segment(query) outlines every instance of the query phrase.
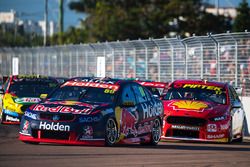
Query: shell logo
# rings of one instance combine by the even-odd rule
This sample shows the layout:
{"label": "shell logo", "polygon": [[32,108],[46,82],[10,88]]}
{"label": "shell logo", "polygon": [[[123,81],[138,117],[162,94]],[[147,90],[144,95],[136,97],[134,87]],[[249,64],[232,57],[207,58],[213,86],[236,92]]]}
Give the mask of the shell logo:
{"label": "shell logo", "polygon": [[208,105],[202,102],[193,101],[189,101],[187,100],[185,101],[180,101],[172,103],[172,107],[173,105],[175,109],[180,109],[195,110],[200,110],[204,109],[208,107]]}

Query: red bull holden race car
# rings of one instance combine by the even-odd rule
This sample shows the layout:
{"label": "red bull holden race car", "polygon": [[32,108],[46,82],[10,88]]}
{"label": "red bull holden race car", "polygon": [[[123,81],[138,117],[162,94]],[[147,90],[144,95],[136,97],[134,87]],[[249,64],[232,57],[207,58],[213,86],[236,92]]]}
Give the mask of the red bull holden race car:
{"label": "red bull holden race car", "polygon": [[116,144],[124,144],[136,143],[156,145],[159,142],[162,130],[163,106],[161,100],[156,98],[145,88],[139,84],[132,81],[109,79],[79,78],[75,78],[65,82],[54,91],[43,101],[30,107],[26,110],[20,126],[20,135],[19,139],[24,142],[29,143],[36,144],[41,142],[76,145],[103,145],[112,146]]}
{"label": "red bull holden race car", "polygon": [[245,124],[245,115],[242,104],[234,88],[230,85],[226,83],[211,82],[194,80],[178,80],[170,84],[166,94],[162,98],[164,106],[164,115],[162,139],[190,140],[197,141],[225,142],[230,143],[234,139],[241,141],[243,140],[243,136]]}
{"label": "red bull holden race car", "polygon": [[6,124],[20,124],[21,118],[25,110],[32,105],[41,101],[41,100],[40,96],[43,94],[47,94],[55,88],[58,84],[58,83],[55,79],[44,76],[36,75],[15,75],[8,77],[8,78],[2,88],[0,93],[2,96],[2,101],[0,113],[1,123]]}

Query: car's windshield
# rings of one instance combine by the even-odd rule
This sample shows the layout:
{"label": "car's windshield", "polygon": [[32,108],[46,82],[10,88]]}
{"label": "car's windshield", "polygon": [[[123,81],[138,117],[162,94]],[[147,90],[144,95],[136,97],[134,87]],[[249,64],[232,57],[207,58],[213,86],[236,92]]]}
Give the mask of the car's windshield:
{"label": "car's windshield", "polygon": [[147,87],[146,87],[152,94],[157,96],[160,97],[160,90],[159,89],[161,88]]}
{"label": "car's windshield", "polygon": [[13,93],[19,97],[40,97],[41,94],[47,94],[51,92],[57,85],[57,82],[53,80],[45,80],[47,81],[39,80],[33,80],[35,81],[29,80],[31,81],[18,81],[14,82],[10,85],[9,92],[12,93]]}
{"label": "car's windshield", "polygon": [[108,103],[112,103],[114,100],[115,95],[115,91],[111,89],[97,88],[90,87],[86,92],[87,93],[84,93],[80,100],[82,101],[95,102]]}
{"label": "car's windshield", "polygon": [[163,98],[163,100],[171,100],[175,99],[186,100],[194,100],[203,101],[212,102],[220,104],[226,104],[226,93],[225,89],[221,88],[220,91],[216,90],[203,89],[199,88],[186,88],[180,87],[182,88],[175,88],[173,87],[168,90],[166,95]]}
{"label": "car's windshield", "polygon": [[65,100],[77,101],[86,102],[105,102],[109,103],[113,102],[115,94],[115,92],[111,89],[97,88],[89,87],[71,86],[63,86],[54,91],[49,98],[51,100],[60,100],[64,101]]}

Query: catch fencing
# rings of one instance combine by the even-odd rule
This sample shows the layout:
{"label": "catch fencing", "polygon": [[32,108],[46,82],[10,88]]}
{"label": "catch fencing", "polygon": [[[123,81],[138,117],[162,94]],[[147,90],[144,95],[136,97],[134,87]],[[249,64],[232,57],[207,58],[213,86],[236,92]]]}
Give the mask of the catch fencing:
{"label": "catch fencing", "polygon": [[245,32],[236,33],[210,34],[204,36],[193,36],[185,39],[175,38],[148,39],[144,40],[122,41],[73,45],[54,46],[48,47],[18,48],[0,48],[0,75],[21,74],[36,74],[63,77],[86,76],[105,76],[119,78],[136,78],[159,81],[170,82],[179,79],[203,79],[220,81],[225,82],[229,82],[235,86],[242,87],[244,96],[250,96],[250,80],[249,76],[250,70],[250,32]]}

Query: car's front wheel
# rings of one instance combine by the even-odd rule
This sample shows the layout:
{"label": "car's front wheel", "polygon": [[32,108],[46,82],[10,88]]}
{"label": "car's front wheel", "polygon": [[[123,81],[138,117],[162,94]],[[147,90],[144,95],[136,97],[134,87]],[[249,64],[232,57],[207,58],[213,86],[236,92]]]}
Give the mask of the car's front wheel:
{"label": "car's front wheel", "polygon": [[242,125],[242,127],[240,137],[235,140],[237,142],[243,142],[244,135],[246,127],[246,118],[244,118]]}
{"label": "car's front wheel", "polygon": [[108,146],[112,146],[116,143],[118,136],[118,128],[116,122],[113,118],[109,118],[106,123],[105,130],[105,145]]}
{"label": "car's front wheel", "polygon": [[151,132],[151,137],[149,142],[145,143],[140,143],[143,145],[157,145],[161,138],[162,130],[162,128],[160,120],[158,118],[154,120]]}
{"label": "car's front wheel", "polygon": [[151,142],[149,143],[152,145],[157,145],[160,140],[161,136],[162,130],[161,124],[159,119],[155,119],[152,130]]}

